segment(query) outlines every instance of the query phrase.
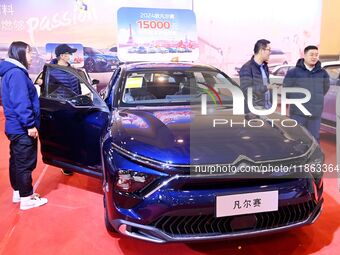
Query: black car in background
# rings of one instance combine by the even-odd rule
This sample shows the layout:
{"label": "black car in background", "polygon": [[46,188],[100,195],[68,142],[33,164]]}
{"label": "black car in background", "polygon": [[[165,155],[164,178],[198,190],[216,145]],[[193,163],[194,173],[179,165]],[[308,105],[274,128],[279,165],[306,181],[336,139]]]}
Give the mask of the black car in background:
{"label": "black car in background", "polygon": [[115,56],[105,54],[102,52],[96,49],[89,47],[85,47],[83,48],[84,52],[84,67],[86,71],[91,73],[96,72],[111,72],[115,70],[119,63],[119,59]]}

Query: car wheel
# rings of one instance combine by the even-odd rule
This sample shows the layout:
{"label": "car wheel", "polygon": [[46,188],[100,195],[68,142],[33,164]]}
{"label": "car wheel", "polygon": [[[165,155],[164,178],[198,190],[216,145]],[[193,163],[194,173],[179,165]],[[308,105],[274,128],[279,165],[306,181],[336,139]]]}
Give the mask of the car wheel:
{"label": "car wheel", "polygon": [[109,221],[107,209],[106,204],[105,195],[103,199],[104,205],[104,215],[105,225],[108,232],[112,233],[116,233],[118,232],[114,229]]}
{"label": "car wheel", "polygon": [[88,59],[90,60],[87,60],[85,64],[85,68],[87,72],[93,72],[97,71],[95,69],[95,63],[93,59]]}

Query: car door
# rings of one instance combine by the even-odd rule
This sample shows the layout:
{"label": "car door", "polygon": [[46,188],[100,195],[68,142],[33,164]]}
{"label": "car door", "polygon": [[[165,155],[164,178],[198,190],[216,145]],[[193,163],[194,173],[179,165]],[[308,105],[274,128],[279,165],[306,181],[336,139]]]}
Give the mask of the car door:
{"label": "car door", "polygon": [[[48,64],[44,66],[43,77],[44,81],[40,97],[41,117],[40,136],[42,157],[45,163],[94,176],[101,176],[101,165],[100,144],[101,138],[107,130],[107,126],[109,122],[110,114],[108,107],[91,85],[88,80],[83,77],[74,68]],[[81,89],[81,93],[78,94],[71,89],[67,82],[69,80],[77,81]]]}
{"label": "car door", "polygon": [[340,65],[334,65],[330,66],[326,66],[325,69],[328,73],[330,77],[330,88],[326,95],[325,94],[324,103],[324,107],[322,115],[322,122],[328,125],[335,127],[336,119],[336,98],[340,85],[339,81],[340,71]]}

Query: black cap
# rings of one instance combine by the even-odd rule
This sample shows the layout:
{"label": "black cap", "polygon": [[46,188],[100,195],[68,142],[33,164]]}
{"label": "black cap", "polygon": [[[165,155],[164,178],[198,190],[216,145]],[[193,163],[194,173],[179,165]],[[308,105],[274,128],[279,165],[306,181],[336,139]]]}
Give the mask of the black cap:
{"label": "black cap", "polygon": [[57,58],[58,57],[62,54],[68,53],[71,54],[77,51],[77,49],[73,48],[72,48],[66,44],[62,44],[58,45],[55,49],[55,53]]}

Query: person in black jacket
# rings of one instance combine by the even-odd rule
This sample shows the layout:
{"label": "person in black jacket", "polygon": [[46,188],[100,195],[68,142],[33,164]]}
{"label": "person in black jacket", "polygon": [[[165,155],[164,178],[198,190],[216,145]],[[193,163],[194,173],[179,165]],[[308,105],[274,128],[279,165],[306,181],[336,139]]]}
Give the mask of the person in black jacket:
{"label": "person in black jacket", "polygon": [[[265,39],[261,39],[256,42],[254,48],[254,54],[251,59],[242,66],[240,70],[240,86],[245,96],[245,102],[247,102],[247,89],[252,86],[253,90],[253,102],[254,106],[259,106],[263,107],[267,109],[271,108],[271,93],[268,87],[269,83],[269,72],[267,62],[269,59],[271,51],[270,41]],[[245,108],[247,113],[249,112],[248,108],[246,103]]]}
{"label": "person in black jacket", "polygon": [[6,119],[5,128],[5,132],[10,142],[10,160],[9,164],[10,182],[13,189],[12,203],[20,203],[20,209],[25,210],[44,205],[48,202],[46,198],[42,198],[37,194],[33,194],[32,177],[32,171],[35,169],[37,161],[37,144],[38,132],[40,121],[40,107],[37,92],[28,74],[27,70],[31,64],[32,60],[32,49],[26,42],[16,41],[11,44],[8,51],[8,57],[0,63],[0,73],[2,85],[2,94],[4,113]]}
{"label": "person in black jacket", "polygon": [[[283,84],[284,87],[297,87],[309,90],[311,94],[311,100],[303,104],[306,109],[311,113],[311,116],[306,116],[301,112],[299,108],[294,105],[290,106],[290,118],[294,119],[301,125],[307,128],[307,129],[315,138],[319,143],[320,137],[319,131],[321,122],[321,115],[323,111],[324,97],[330,86],[329,74],[322,68],[319,60],[318,49],[316,46],[307,46],[304,50],[304,58],[298,60],[295,68],[288,71],[284,79]],[[301,98],[301,93],[289,93],[288,98]]]}
{"label": "person in black jacket", "polygon": [[[80,84],[77,78],[73,75],[63,70],[56,69],[52,69],[50,75],[49,88],[49,92],[48,92],[50,96],[54,96],[58,98],[68,99],[76,96],[81,94]],[[66,44],[59,44],[55,49],[56,58],[51,60],[50,64],[54,64],[67,67],[71,67],[69,62],[72,54],[78,50],[70,47]]]}
{"label": "person in black jacket", "polygon": [[[50,85],[54,84],[56,87],[54,91],[49,92],[59,98],[68,99],[81,94],[81,89],[79,81],[77,77],[63,70],[56,69],[52,69],[50,76]],[[77,51],[77,49],[73,48],[66,44],[59,44],[55,49],[56,58],[51,60],[50,64],[54,64],[67,67],[71,67],[70,63],[69,63],[71,55]],[[73,175],[73,172],[65,169],[61,169],[61,172],[65,175]]]}

